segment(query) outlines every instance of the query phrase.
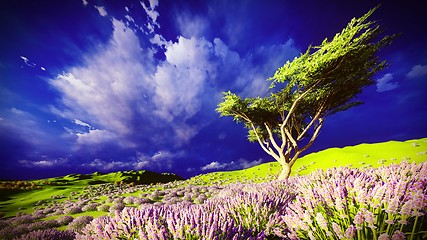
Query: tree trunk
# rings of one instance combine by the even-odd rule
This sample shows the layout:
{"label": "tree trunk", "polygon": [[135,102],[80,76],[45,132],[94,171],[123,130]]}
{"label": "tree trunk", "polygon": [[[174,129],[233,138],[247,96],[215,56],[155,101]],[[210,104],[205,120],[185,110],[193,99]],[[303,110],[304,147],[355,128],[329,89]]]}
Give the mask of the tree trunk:
{"label": "tree trunk", "polygon": [[284,163],[283,165],[282,163],[282,170],[278,178],[278,180],[285,180],[289,178],[291,171],[291,167],[288,163]]}

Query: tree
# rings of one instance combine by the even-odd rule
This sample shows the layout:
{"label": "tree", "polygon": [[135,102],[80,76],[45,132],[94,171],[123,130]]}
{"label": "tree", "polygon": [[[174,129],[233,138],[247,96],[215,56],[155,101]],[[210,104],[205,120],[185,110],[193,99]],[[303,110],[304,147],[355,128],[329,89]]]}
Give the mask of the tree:
{"label": "tree", "polygon": [[382,30],[377,22],[366,21],[378,7],[376,7],[358,19],[353,18],[347,26],[330,41],[326,39],[318,46],[309,46],[306,52],[297,57],[291,62],[287,62],[275,72],[274,76],[268,79],[271,83],[270,91],[275,91],[267,97],[242,98],[232,92],[224,92],[224,97],[216,110],[223,116],[232,116],[235,121],[243,123],[248,130],[248,140],[252,142],[258,142],[261,148],[281,164],[282,168],[279,179],[288,179],[292,167],[302,152],[308,149],[318,136],[327,116],[343,111],[360,104],[355,98],[361,92],[364,87],[375,83],[373,76],[379,71],[384,69],[387,65],[386,60],[380,60],[378,53],[383,47],[390,44],[397,35],[390,35],[379,38]]}

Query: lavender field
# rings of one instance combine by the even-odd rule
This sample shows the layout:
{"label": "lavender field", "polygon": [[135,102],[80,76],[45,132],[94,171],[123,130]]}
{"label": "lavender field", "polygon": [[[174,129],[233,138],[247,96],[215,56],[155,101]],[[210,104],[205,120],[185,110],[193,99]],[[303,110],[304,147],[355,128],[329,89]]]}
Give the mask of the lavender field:
{"label": "lavender field", "polygon": [[[207,186],[183,185],[181,181],[155,185],[139,185],[135,186],[106,184],[97,185],[85,188],[83,197],[73,200],[56,201],[50,204],[41,204],[33,214],[20,214],[11,218],[0,219],[0,239],[382,239],[427,239],[427,162],[415,163],[403,162],[388,166],[360,169],[343,167],[320,170],[304,176],[295,176],[286,181],[273,181],[262,183],[239,183]],[[157,189],[148,194],[144,193],[134,196],[149,187]],[[98,217],[93,213],[105,213]]]}

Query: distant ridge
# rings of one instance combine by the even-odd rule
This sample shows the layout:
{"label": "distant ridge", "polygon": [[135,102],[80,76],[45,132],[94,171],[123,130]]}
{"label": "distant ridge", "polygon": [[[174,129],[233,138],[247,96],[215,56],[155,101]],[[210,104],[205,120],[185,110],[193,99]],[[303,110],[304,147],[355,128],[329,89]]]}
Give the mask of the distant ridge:
{"label": "distant ridge", "polygon": [[[99,172],[95,172],[91,174],[70,174],[63,176],[42,179],[28,180],[31,181],[43,181],[48,182],[53,185],[73,185],[78,182],[85,183],[89,185],[92,185],[108,183],[119,183],[128,184],[132,183],[136,185],[147,184],[166,183],[185,179],[173,173],[157,173],[152,171],[144,170],[135,171],[134,169],[129,171],[122,171],[107,173]],[[6,182],[10,180],[0,180]]]}

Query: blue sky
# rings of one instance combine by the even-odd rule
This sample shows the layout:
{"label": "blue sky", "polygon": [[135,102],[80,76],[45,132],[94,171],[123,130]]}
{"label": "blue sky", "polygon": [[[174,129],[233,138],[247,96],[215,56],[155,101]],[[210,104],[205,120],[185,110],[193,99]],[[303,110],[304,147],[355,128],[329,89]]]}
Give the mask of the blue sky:
{"label": "blue sky", "polygon": [[[266,79],[272,76],[276,69],[305,50],[310,44],[319,45],[326,36],[330,39],[354,17],[359,17],[382,1],[165,1],[161,0],[139,1],[93,1],[89,0],[51,1],[30,1],[18,0],[0,2],[0,95],[0,179],[30,179],[75,173],[106,172],[121,170],[146,169],[161,172],[171,172],[187,177],[210,171],[241,169],[273,160],[255,143],[248,143],[244,126],[235,124],[231,118],[220,118],[215,109],[222,97],[221,92],[230,90],[244,97],[266,95],[269,84]],[[427,137],[426,117],[427,60],[427,15],[423,12],[422,1],[410,2],[385,1],[370,19],[379,21],[386,34],[403,33],[395,42],[379,54],[390,63],[390,67],[375,76],[376,84],[368,87],[357,97],[366,103],[327,118],[320,135],[308,153],[331,147],[339,147],[367,142],[410,139]]]}

